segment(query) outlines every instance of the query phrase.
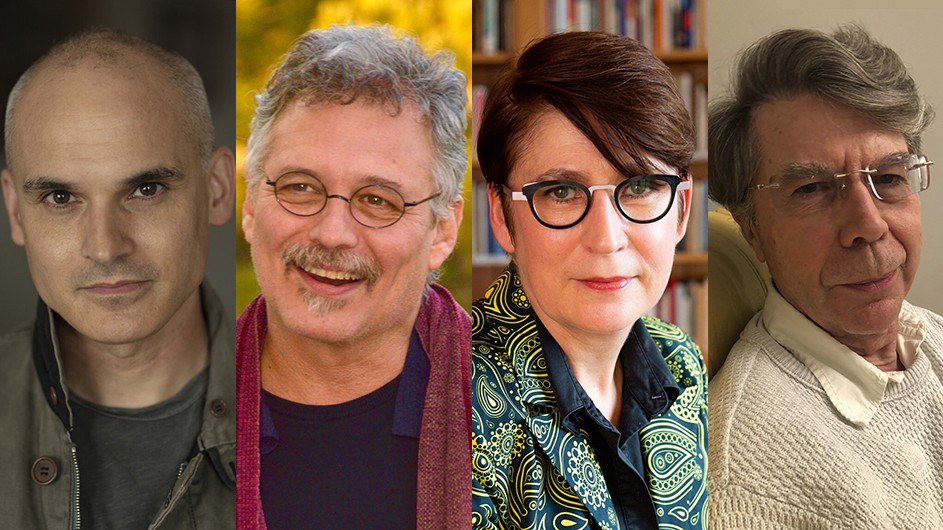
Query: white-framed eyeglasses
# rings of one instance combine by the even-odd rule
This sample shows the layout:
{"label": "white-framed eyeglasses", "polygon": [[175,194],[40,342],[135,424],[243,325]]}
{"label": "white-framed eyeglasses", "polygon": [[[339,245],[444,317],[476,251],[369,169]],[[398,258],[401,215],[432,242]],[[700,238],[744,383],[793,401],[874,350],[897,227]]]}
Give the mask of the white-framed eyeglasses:
{"label": "white-framed eyeglasses", "polygon": [[580,183],[567,180],[552,180],[532,182],[523,185],[520,191],[507,190],[511,192],[511,199],[517,201],[527,201],[534,216],[542,225],[555,229],[566,229],[578,224],[587,214],[592,204],[594,191],[607,190],[611,192],[616,208],[626,219],[639,224],[653,223],[664,217],[671,208],[678,189],[684,190],[691,188],[691,181],[676,175],[642,175],[628,178],[616,185],[600,185],[588,187]]}

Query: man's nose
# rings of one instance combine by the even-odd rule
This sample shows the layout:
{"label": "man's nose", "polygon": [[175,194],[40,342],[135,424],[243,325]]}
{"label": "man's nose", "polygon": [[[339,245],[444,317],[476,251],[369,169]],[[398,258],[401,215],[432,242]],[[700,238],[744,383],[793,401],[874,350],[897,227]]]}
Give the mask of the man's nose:
{"label": "man's nose", "polygon": [[859,244],[871,243],[880,239],[888,231],[888,224],[883,217],[885,213],[880,206],[880,200],[876,198],[869,179],[869,175],[865,173],[858,173],[842,178],[837,207],[838,221],[840,228],[840,241],[843,246],[850,247]]}
{"label": "man's nose", "polygon": [[96,207],[90,206],[84,213],[85,219],[81,226],[84,233],[80,235],[83,243],[82,249],[83,257],[102,264],[112,263],[121,258],[130,254],[134,247],[134,241],[129,234],[127,221],[120,210],[104,206]]}
{"label": "man's nose", "polygon": [[327,198],[327,202],[321,212],[309,218],[312,224],[308,235],[313,241],[317,241],[329,248],[354,248],[359,241],[358,229],[361,225],[353,218],[348,200],[344,197],[332,195]]}

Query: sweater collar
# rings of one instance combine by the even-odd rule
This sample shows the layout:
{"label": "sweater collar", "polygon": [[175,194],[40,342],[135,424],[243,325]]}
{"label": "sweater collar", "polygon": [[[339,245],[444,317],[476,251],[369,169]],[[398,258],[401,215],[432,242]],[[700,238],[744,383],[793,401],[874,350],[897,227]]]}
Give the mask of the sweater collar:
{"label": "sweater collar", "polygon": [[[794,357],[808,368],[821,385],[836,410],[849,422],[858,427],[867,427],[880,405],[890,384],[900,383],[905,372],[883,372],[835,339],[785,300],[775,287],[771,285],[762,314],[762,324],[773,338],[792,353]],[[901,325],[897,343],[898,352],[904,365],[908,368],[913,365],[917,355],[917,351],[925,336],[925,325],[922,319],[905,300],[902,306],[899,317]]]}

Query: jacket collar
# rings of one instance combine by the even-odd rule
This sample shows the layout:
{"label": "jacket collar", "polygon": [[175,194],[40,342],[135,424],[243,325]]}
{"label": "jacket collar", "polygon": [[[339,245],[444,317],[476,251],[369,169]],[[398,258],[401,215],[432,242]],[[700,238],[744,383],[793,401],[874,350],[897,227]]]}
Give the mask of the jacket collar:
{"label": "jacket collar", "polygon": [[[234,341],[232,325],[219,298],[208,284],[204,283],[200,288],[201,304],[210,342],[210,371],[202,427],[198,439],[198,447],[201,451],[227,444],[235,444],[235,422],[231,419],[235,411],[235,390],[234,386],[235,372]],[[36,321],[33,332],[32,343],[34,365],[47,403],[68,431],[72,430],[74,419],[68,403],[68,388],[62,369],[62,357],[59,345],[54,311],[39,298]]]}
{"label": "jacket collar", "polygon": [[516,375],[521,401],[527,411],[526,423],[534,440],[596,521],[609,523],[609,527],[618,527],[614,506],[608,491],[602,470],[585,433],[571,434],[564,426],[562,409],[558,405],[540,339],[540,327],[512,263],[495,281],[486,293],[482,308],[496,324],[476,331],[476,340],[492,343],[497,349],[505,351]]}
{"label": "jacket collar", "polygon": [[[476,340],[487,342],[507,352],[517,378],[521,400],[528,414],[526,421],[536,443],[581,500],[594,519],[617,527],[614,508],[599,464],[584,432],[571,433],[565,425],[564,416],[576,410],[564,410],[556,395],[541,339],[542,327],[532,309],[513,262],[487,290],[482,308],[497,325],[478,330],[476,322]],[[651,384],[641,390],[648,394],[635,397],[651,415],[665,412],[678,395],[699,380],[683,367],[676,374],[665,365],[665,359],[673,350],[660,348],[651,337],[647,328],[652,321],[643,316],[635,325],[627,346],[653,354],[645,357],[646,369],[652,373]]]}

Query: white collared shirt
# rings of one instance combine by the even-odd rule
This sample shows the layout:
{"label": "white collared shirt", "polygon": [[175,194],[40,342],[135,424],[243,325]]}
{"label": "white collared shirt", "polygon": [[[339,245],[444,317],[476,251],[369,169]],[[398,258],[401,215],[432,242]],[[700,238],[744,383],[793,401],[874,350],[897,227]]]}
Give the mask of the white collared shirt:
{"label": "white collared shirt", "polygon": [[[795,308],[771,284],[762,314],[762,322],[768,333],[809,369],[822,386],[833,405],[846,420],[859,427],[866,427],[877,411],[889,382],[899,383],[903,378],[904,371],[884,372],[841,343]],[[915,313],[908,302],[904,301],[899,316],[900,324],[896,350],[905,369],[912,366],[917,357],[918,349],[925,336],[925,324],[922,318]]]}

